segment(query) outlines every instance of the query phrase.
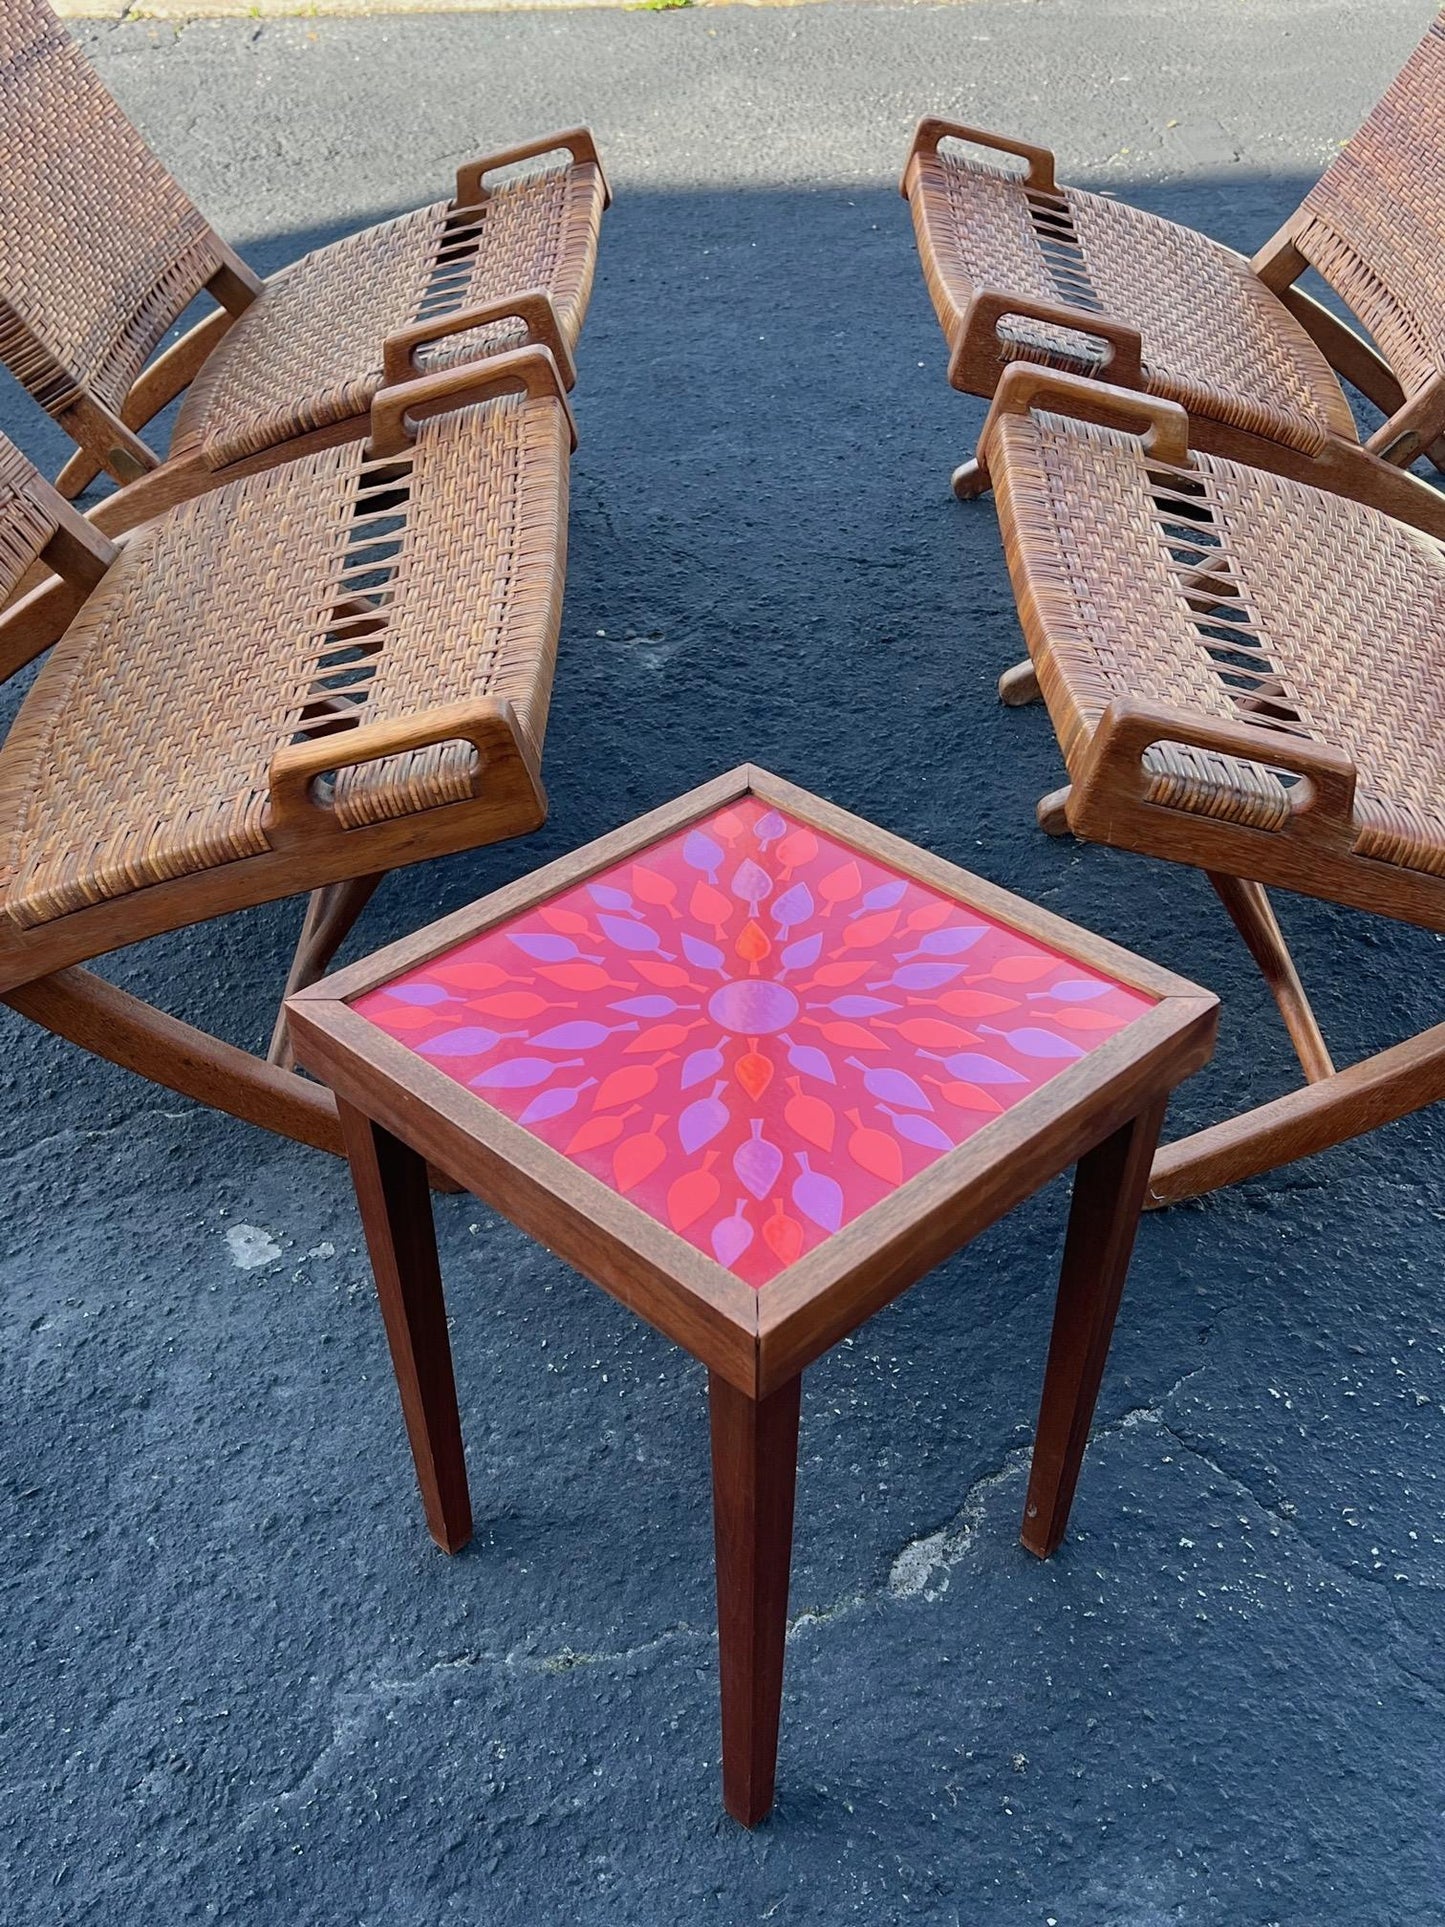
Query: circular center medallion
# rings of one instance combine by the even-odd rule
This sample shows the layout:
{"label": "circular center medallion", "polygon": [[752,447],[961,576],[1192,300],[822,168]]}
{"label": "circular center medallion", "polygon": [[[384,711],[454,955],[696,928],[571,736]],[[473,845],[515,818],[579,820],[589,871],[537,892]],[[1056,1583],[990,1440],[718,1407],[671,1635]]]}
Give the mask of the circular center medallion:
{"label": "circular center medallion", "polygon": [[709,1015],[721,1028],[734,1033],[756,1036],[780,1031],[794,1021],[800,1008],[793,992],[782,984],[762,979],[743,979],[725,984],[712,994],[708,1006]]}

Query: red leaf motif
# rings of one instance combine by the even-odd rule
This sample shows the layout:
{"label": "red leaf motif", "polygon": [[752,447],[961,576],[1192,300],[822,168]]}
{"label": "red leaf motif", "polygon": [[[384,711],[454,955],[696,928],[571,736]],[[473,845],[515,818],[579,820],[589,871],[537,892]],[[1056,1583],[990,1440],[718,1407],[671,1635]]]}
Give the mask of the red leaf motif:
{"label": "red leaf motif", "polygon": [[895,909],[878,912],[859,918],[856,922],[850,923],[843,934],[843,944],[849,948],[869,948],[885,942],[892,934],[898,922],[899,911]]}
{"label": "red leaf motif", "polygon": [[799,1135],[825,1152],[831,1152],[836,1130],[836,1116],[831,1106],[822,1098],[800,1092],[788,1100],[784,1113],[785,1121]]}
{"label": "red leaf motif", "polygon": [[764,1222],[763,1237],[782,1266],[786,1266],[796,1261],[801,1252],[804,1240],[804,1230],[801,1224],[786,1214],[781,1197],[775,1201],[774,1215]]}
{"label": "red leaf motif", "polygon": [[658,1126],[666,1121],[665,1115],[654,1119],[651,1130],[620,1141],[613,1155],[613,1171],[617,1187],[624,1195],[652,1175],[667,1157],[667,1148],[658,1132]]}
{"label": "red leaf motif", "polygon": [[976,1035],[960,1026],[936,1019],[917,1018],[906,1020],[896,1026],[899,1035],[917,1048],[948,1051],[966,1044],[977,1044],[980,1040]]}
{"label": "red leaf motif", "polygon": [[669,1188],[667,1202],[669,1220],[675,1230],[682,1232],[713,1208],[720,1195],[720,1183],[708,1167],[716,1154],[709,1151],[705,1167],[678,1177]]}
{"label": "red leaf motif", "polygon": [[751,1099],[758,1100],[767,1088],[773,1077],[773,1066],[769,1058],[753,1046],[738,1061],[735,1067],[735,1078]]}
{"label": "red leaf motif", "polygon": [[650,1066],[640,1065],[620,1069],[613,1072],[603,1080],[593,1101],[593,1111],[604,1110],[633,1101],[650,1093],[658,1083],[658,1072]]}
{"label": "red leaf motif", "polygon": [[999,959],[987,974],[1001,982],[1017,984],[1031,983],[1049,974],[1058,967],[1058,959],[1030,954],[1020,954]]}
{"label": "red leaf motif", "polygon": [[671,1050],[684,1041],[694,1026],[677,1023],[659,1023],[644,1030],[624,1047],[626,1054],[640,1054],[645,1052]]}
{"label": "red leaf motif", "polygon": [[850,860],[828,873],[818,885],[818,892],[830,910],[839,903],[857,895],[862,887],[862,877],[857,862]]}
{"label": "red leaf motif", "polygon": [[[894,1138],[880,1131],[858,1125],[849,1138],[849,1153],[858,1165],[891,1186],[896,1186],[902,1182],[903,1166],[901,1150]],[[858,1115],[854,1112],[849,1115],[856,1120]]]}
{"label": "red leaf motif", "polygon": [[887,1048],[886,1042],[875,1033],[847,1020],[841,1020],[820,1025],[821,1033],[828,1041],[836,1045],[857,1050],[881,1051]]}
{"label": "red leaf motif", "polygon": [[611,1142],[620,1135],[624,1127],[624,1118],[619,1115],[607,1117],[593,1117],[580,1127],[565,1147],[568,1155],[575,1156]]}

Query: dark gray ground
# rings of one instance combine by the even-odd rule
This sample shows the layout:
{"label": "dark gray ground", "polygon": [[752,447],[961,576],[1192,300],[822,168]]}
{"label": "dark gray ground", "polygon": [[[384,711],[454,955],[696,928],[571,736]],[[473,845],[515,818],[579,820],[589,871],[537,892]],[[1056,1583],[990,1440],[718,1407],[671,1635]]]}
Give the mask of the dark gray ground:
{"label": "dark gray ground", "polygon": [[[334,1164],[188,1107],[5,1018],[3,1347],[0,1914],[7,1923],[592,1923],[927,1921],[962,1927],[1288,1927],[1445,1921],[1442,1845],[1441,1123],[1429,1115],[1279,1177],[1146,1222],[1068,1545],[1043,1567],[1014,1542],[1065,1197],[1056,1186],[809,1374],[779,1806],[753,1837],[719,1815],[704,1385],[695,1366],[470,1200],[438,1205],[480,1530],[454,1562],[425,1538],[346,1179]],[[1268,235],[1425,25],[1429,0],[981,3],[943,10],[820,8],[95,30],[85,36],[118,91],[219,223],[269,267],[354,219],[438,194],[464,151],[584,117],[596,124],[618,188],[583,350],[568,603],[548,760],[553,816],[535,839],[394,879],[357,937],[383,942],[741,759],[754,759],[1218,988],[1227,1008],[1218,1062],[1176,1105],[1181,1128],[1292,1082],[1283,1034],[1201,877],[1040,837],[1030,811],[1060,768],[1044,713],[1000,711],[991,688],[1020,645],[990,504],[956,506],[945,486],[982,413],[950,391],[894,180],[915,113],[933,106],[1055,140],[1071,168],[1247,246]],[[1287,899],[1284,917],[1342,1059],[1437,1019],[1438,939]],[[120,978],[249,1044],[264,1040],[297,915],[280,907],[115,959]],[[57,438],[8,394],[2,423],[49,459]]]}

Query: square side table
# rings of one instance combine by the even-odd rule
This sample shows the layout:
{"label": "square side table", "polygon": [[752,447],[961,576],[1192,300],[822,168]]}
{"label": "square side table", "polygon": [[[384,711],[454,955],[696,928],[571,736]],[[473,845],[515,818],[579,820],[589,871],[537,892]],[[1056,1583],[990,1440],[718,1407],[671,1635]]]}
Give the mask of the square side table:
{"label": "square side table", "polygon": [[782,1682],[802,1371],[866,1318],[1071,1164],[1077,1169],[1022,1531],[1024,1545],[1045,1557],[1063,1538],[1168,1094],[1211,1054],[1218,1013],[1214,996],[766,773],[746,766],[294,996],[287,1004],[298,1057],[335,1090],[430,1531],[450,1551],[469,1539],[471,1516],[426,1168],[443,1170],[701,1360],[709,1371],[725,1806],[748,1826],[772,1805]]}

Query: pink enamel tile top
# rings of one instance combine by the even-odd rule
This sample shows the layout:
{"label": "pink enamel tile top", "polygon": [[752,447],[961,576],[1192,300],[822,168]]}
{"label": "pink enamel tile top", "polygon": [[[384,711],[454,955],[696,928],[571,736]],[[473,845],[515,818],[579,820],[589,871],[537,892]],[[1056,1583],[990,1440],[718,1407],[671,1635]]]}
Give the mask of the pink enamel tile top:
{"label": "pink enamel tile top", "polygon": [[357,998],[357,1011],[756,1288],[1151,1007],[1150,999],[748,796],[586,882]]}

